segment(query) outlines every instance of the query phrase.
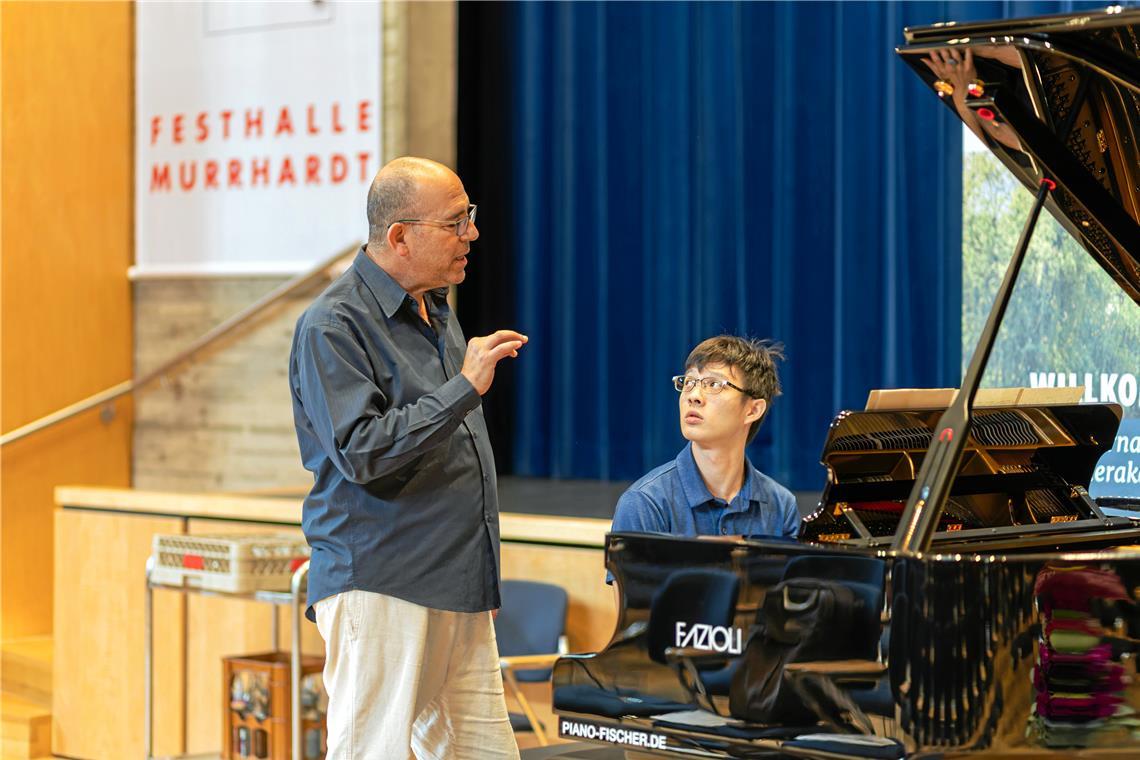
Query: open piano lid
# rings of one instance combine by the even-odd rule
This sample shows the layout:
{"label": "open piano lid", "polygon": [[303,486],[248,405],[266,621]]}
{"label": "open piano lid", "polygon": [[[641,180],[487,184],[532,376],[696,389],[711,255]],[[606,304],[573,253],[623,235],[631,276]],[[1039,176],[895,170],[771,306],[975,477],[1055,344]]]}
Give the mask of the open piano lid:
{"label": "open piano lid", "polygon": [[966,24],[949,23],[905,29],[906,45],[896,51],[933,91],[937,77],[922,61],[935,49],[971,50],[983,92],[965,95],[961,113],[952,96],[942,97],[948,107],[974,130],[1014,175],[1035,192],[1043,176],[1058,183],[1046,207],[1135,301],[1140,304],[1140,94],[1140,10],[1124,10],[1115,6],[1100,11]]}

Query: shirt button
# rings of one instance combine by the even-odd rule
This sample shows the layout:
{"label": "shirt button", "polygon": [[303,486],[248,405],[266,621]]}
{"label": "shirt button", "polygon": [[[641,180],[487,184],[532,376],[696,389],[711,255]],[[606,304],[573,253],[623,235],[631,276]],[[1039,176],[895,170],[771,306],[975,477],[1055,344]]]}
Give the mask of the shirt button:
{"label": "shirt button", "polygon": [[473,439],[477,439],[478,438],[478,434],[476,431],[472,431],[472,435]]}
{"label": "shirt button", "polygon": [[488,474],[484,474],[483,477],[484,482],[489,482],[489,476]]}

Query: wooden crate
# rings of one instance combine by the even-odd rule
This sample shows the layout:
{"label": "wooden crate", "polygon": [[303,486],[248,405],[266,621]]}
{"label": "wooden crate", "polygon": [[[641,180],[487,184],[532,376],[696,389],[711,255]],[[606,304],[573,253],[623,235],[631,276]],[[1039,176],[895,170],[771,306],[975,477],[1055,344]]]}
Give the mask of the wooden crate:
{"label": "wooden crate", "polygon": [[[222,757],[226,760],[244,760],[251,757],[260,760],[292,760],[291,733],[290,652],[271,652],[223,658],[223,746]],[[316,760],[323,758],[327,739],[325,716],[327,695],[313,704],[302,704],[302,760]],[[301,665],[302,679],[314,674],[319,679],[324,663],[321,657],[303,656]]]}

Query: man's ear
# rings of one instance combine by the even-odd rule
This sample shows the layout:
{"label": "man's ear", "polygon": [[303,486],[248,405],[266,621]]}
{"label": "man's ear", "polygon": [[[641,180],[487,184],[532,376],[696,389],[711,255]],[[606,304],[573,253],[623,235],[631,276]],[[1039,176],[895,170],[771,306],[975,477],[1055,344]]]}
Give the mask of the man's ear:
{"label": "man's ear", "polygon": [[747,411],[745,419],[746,424],[750,425],[763,417],[767,409],[767,401],[764,399],[751,399],[748,403]]}
{"label": "man's ear", "polygon": [[386,234],[386,242],[389,249],[399,255],[405,256],[408,255],[407,245],[405,239],[408,230],[408,226],[402,223],[397,222],[390,225]]}

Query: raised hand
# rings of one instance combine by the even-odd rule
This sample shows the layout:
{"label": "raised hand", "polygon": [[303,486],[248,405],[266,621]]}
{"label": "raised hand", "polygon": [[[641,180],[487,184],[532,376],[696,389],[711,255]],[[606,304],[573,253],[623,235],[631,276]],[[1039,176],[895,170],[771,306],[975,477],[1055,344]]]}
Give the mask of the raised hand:
{"label": "raised hand", "polygon": [[954,88],[953,96],[957,102],[965,99],[967,85],[973,80],[977,78],[977,72],[973,60],[973,51],[969,48],[962,50],[949,48],[933,50],[928,58],[923,61],[926,65],[938,78],[951,84]]}
{"label": "raised hand", "polygon": [[985,143],[984,134],[1013,150],[1023,150],[1015,134],[995,121],[978,120],[965,104],[969,83],[979,78],[974,61],[975,52],[982,58],[990,58],[1008,64],[1021,65],[1015,49],[1001,46],[983,46],[975,51],[970,48],[960,49],[949,48],[933,50],[923,62],[941,82],[949,84],[953,89],[951,99],[963,122]]}
{"label": "raised hand", "polygon": [[467,345],[467,351],[461,371],[480,395],[485,394],[492,384],[497,363],[505,357],[517,357],[519,348],[529,340],[526,335],[510,330],[500,330],[488,336],[472,338]]}

